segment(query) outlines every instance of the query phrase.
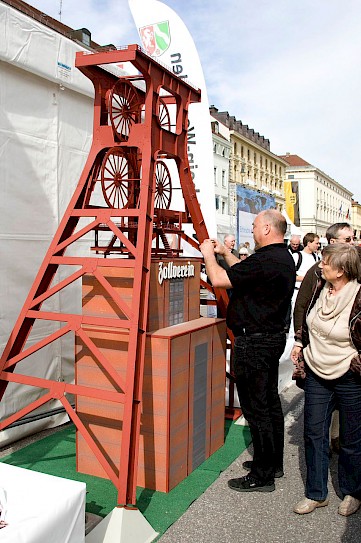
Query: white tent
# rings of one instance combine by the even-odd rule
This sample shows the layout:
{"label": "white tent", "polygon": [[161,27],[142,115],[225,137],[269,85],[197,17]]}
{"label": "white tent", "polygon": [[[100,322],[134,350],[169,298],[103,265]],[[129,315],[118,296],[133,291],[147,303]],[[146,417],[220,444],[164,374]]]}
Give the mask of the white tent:
{"label": "white tent", "polygon": [[[89,151],[92,134],[93,108],[93,88],[91,82],[74,67],[75,53],[83,47],[0,1],[0,32],[3,37],[0,41],[0,99],[1,103],[0,124],[1,173],[0,186],[0,348],[2,352],[66,207],[73,193]],[[15,371],[70,383],[74,378],[74,342],[70,336],[44,348],[25,361],[18,364]],[[5,418],[42,395],[44,391],[9,383],[0,406],[0,419]],[[63,414],[2,431],[0,435],[0,444],[4,445],[26,435],[50,426],[56,425],[67,419]],[[50,309],[76,313],[81,311],[81,287],[75,284],[69,291],[53,297]],[[30,344],[54,331],[54,323],[44,321],[33,329]],[[44,410],[59,408],[59,402],[53,401]]]}
{"label": "white tent", "polygon": [[287,222],[287,229],[286,236],[288,240],[292,235],[298,235],[303,236],[303,233],[300,227],[298,227],[292,222],[287,213],[285,209],[281,212],[285,218]]}

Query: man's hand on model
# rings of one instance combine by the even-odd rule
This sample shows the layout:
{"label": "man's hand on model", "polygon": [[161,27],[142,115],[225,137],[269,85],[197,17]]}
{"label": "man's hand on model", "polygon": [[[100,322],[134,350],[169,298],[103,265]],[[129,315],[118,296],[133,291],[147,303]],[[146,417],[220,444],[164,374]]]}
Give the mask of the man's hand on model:
{"label": "man's hand on model", "polygon": [[204,260],[206,267],[206,272],[209,279],[211,283],[214,287],[225,288],[232,288],[232,287],[225,269],[220,266],[217,262],[215,255],[215,252],[219,254],[224,255],[226,250],[224,246],[220,244],[217,240],[213,239],[205,239],[200,246],[200,250],[203,254]]}
{"label": "man's hand on model", "polygon": [[214,239],[205,239],[201,245],[200,244],[200,249],[204,257],[211,256],[209,255],[213,255],[216,253],[221,255],[225,254],[225,247],[221,244],[220,244],[218,240]]}

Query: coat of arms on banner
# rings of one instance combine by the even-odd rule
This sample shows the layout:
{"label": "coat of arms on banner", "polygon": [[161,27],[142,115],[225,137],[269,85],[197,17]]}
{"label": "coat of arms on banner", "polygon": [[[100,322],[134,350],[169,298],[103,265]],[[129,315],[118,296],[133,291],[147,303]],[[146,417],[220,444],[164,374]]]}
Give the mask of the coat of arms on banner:
{"label": "coat of arms on banner", "polygon": [[169,24],[168,20],[163,22],[151,24],[138,29],[142,42],[143,46],[147,53],[151,56],[159,56],[163,54],[169,47],[171,42]]}

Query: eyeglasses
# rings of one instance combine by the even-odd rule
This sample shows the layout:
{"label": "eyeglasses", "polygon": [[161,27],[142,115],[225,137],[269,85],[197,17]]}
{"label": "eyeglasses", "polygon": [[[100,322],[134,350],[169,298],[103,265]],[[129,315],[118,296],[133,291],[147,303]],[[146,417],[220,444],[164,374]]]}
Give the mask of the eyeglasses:
{"label": "eyeglasses", "polygon": [[344,238],[333,238],[337,241],[347,243],[351,243],[349,242],[354,241],[354,237],[348,237]]}

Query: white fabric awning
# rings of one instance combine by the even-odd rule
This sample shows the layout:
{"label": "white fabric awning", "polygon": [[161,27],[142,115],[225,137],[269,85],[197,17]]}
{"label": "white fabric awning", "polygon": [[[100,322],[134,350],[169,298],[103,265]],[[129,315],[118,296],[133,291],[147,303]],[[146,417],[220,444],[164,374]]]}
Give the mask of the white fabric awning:
{"label": "white fabric awning", "polygon": [[288,215],[285,209],[283,211],[282,209],[282,214],[285,218],[287,222],[288,227],[287,229],[289,232],[291,237],[293,235],[298,235],[302,236],[303,234],[301,228],[296,226],[291,220]]}

